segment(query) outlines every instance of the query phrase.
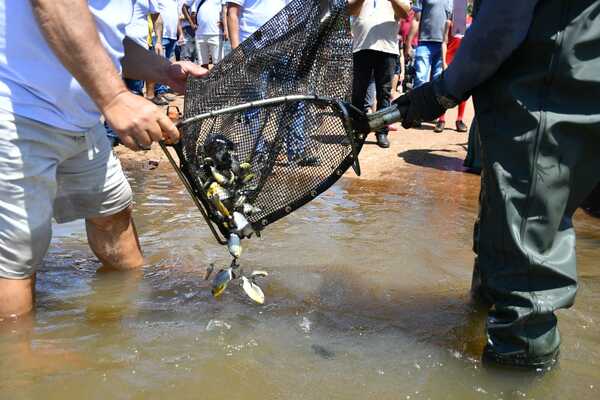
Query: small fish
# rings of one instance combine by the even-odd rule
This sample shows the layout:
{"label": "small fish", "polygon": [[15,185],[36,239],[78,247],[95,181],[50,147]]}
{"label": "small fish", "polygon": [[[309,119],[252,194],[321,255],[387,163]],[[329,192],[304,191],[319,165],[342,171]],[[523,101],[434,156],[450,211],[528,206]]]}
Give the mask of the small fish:
{"label": "small fish", "polygon": [[233,217],[234,223],[236,227],[236,233],[243,238],[250,237],[254,230],[244,215],[238,212],[234,212]]}
{"label": "small fish", "polygon": [[229,269],[220,270],[214,279],[212,283],[212,295],[216,298],[220,296],[224,291],[228,285],[234,278],[233,272],[231,268],[227,268]]}
{"label": "small fish", "polygon": [[240,258],[240,257],[242,253],[242,249],[240,237],[237,234],[233,233],[229,235],[228,244],[228,250],[232,257],[236,259]]}
{"label": "small fish", "polygon": [[253,280],[257,278],[267,277],[268,275],[269,274],[265,271],[257,270],[258,271],[253,271],[250,276],[251,279]]}
{"label": "small fish", "polygon": [[216,182],[220,184],[220,185],[227,186],[232,184],[235,178],[233,174],[230,174],[230,178],[229,179],[219,172],[216,168],[211,166],[210,169],[213,176]]}
{"label": "small fish", "polygon": [[222,200],[225,200],[229,198],[229,192],[216,182],[213,182],[209,187],[207,192],[207,196],[213,203],[219,212],[226,218],[230,218],[231,214],[227,207],[223,204]]}
{"label": "small fish", "polygon": [[205,280],[207,280],[209,279],[211,275],[214,270],[214,264],[210,264],[206,271],[205,278]]}
{"label": "small fish", "polygon": [[261,288],[244,276],[242,276],[242,287],[244,291],[248,296],[251,299],[255,302],[259,304],[264,304],[265,296]]}
{"label": "small fish", "polygon": [[314,344],[310,346],[314,352],[321,357],[325,359],[332,359],[335,357],[335,353],[321,345],[315,344]]}
{"label": "small fish", "polygon": [[242,181],[244,184],[249,182],[253,180],[256,176],[256,175],[252,173],[248,173],[250,174],[245,175]]}

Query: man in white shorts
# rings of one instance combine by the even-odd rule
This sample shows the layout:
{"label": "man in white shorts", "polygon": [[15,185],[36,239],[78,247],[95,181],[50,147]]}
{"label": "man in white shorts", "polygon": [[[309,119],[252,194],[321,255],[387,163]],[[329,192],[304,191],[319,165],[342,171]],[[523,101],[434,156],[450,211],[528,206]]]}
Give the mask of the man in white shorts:
{"label": "man in white shorts", "polygon": [[182,92],[188,75],[200,76],[206,71],[190,63],[171,63],[125,38],[125,27],[132,20],[133,1],[79,0],[0,0],[0,318],[28,313],[33,307],[36,268],[41,264],[50,243],[52,217],[61,222],[85,218],[89,245],[106,269],[125,270],[141,267],[144,263],[131,213],[131,190],[100,124],[100,112],[118,134],[123,144],[132,149],[148,148],[153,141],[178,139],[179,133],[171,121],[152,103],[128,91],[119,74],[122,64],[124,77],[164,82]]}
{"label": "man in white shorts", "polygon": [[220,22],[223,0],[196,0],[192,6],[195,7],[197,23],[196,36],[195,38],[198,57],[198,63],[204,66],[211,64],[217,64],[223,57],[222,37],[223,33],[220,26]]}

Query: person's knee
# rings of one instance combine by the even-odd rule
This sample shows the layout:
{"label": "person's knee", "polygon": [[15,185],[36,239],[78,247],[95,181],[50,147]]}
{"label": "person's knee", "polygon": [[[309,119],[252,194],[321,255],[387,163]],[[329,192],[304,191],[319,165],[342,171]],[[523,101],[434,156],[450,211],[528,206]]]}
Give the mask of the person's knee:
{"label": "person's knee", "polygon": [[126,229],[130,226],[132,218],[132,205],[130,205],[118,213],[109,216],[105,216],[86,219],[86,222],[91,225],[96,229],[103,232],[110,232],[121,231]]}

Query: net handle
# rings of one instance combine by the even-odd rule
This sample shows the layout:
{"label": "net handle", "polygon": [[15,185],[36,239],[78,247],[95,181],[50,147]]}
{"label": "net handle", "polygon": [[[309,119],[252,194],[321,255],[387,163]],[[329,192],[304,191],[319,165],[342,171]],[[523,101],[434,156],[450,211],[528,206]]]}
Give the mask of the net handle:
{"label": "net handle", "polygon": [[195,122],[208,118],[230,113],[235,112],[244,111],[251,108],[257,107],[261,107],[286,103],[302,101],[308,101],[319,102],[326,104],[337,103],[337,101],[329,98],[320,97],[315,95],[287,95],[289,96],[284,96],[254,101],[205,113],[183,120],[177,124],[177,128],[183,128]]}
{"label": "net handle", "polygon": [[402,121],[408,109],[408,105],[392,105],[376,112],[368,114],[367,115],[369,131],[374,132],[378,131],[383,128],[389,125]]}
{"label": "net handle", "polygon": [[393,105],[373,113],[365,114],[356,108],[350,105],[331,98],[320,97],[315,95],[289,95],[284,96],[254,101],[205,113],[180,121],[177,125],[178,128],[183,128],[193,123],[204,119],[234,112],[244,111],[251,108],[268,106],[301,101],[308,101],[319,102],[325,104],[330,104],[343,105],[342,109],[351,108],[352,112],[351,120],[357,120],[357,115],[360,117],[366,117],[368,121],[368,128],[356,129],[357,125],[352,127],[359,133],[366,134],[370,132],[377,131],[388,125],[402,121],[408,107],[406,106]]}

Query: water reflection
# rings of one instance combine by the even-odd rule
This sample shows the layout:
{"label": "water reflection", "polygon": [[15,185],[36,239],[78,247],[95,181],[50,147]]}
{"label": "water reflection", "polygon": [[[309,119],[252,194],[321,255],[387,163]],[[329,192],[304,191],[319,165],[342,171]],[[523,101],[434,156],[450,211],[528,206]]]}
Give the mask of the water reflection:
{"label": "water reflection", "polygon": [[86,246],[82,226],[76,224],[60,228],[38,282],[38,310],[34,320],[0,324],[1,398],[55,397],[60,398],[161,398],[296,399],[452,399],[595,398],[600,384],[599,354],[600,282],[597,264],[599,236],[597,220],[578,214],[581,291],[575,309],[560,314],[564,341],[561,366],[547,376],[483,369],[478,359],[483,343],[483,312],[470,305],[467,295],[472,264],[471,233],[477,205],[478,177],[456,172],[441,173],[435,169],[407,168],[388,182],[345,180],[317,200],[268,229],[261,240],[248,241],[243,263],[247,269],[267,269],[271,274],[264,284],[268,304],[258,308],[233,286],[221,300],[212,299],[203,273],[210,263],[227,264],[226,251],[216,244],[173,173],[162,169],[129,175],[136,194],[136,219],[143,246],[151,266],[132,274],[96,274],[97,265]]}

